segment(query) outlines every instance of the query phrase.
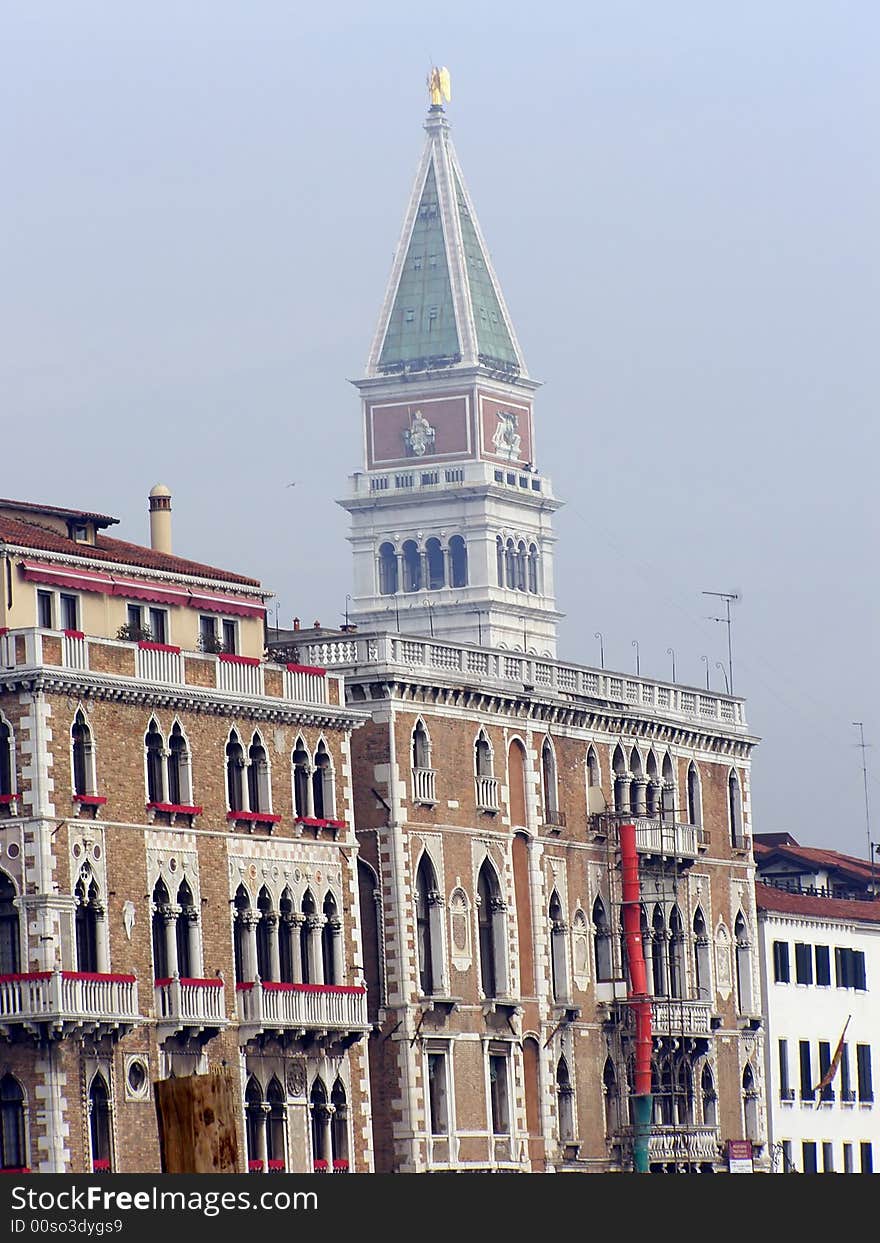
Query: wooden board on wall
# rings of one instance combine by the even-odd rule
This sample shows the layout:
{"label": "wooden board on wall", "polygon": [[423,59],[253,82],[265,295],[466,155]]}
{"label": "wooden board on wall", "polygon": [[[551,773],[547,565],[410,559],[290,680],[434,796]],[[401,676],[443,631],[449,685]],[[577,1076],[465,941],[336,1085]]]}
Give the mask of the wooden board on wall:
{"label": "wooden board on wall", "polygon": [[220,1068],[208,1075],[188,1076],[157,1081],[154,1086],[160,1138],[162,1172],[169,1174],[208,1173],[235,1173],[239,1171],[234,1082],[231,1068]]}

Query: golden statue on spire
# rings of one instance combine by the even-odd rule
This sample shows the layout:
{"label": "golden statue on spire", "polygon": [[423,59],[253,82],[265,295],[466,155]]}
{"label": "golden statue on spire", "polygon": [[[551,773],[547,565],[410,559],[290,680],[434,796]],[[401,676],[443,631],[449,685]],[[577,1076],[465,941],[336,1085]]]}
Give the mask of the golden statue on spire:
{"label": "golden statue on spire", "polygon": [[449,70],[445,67],[432,67],[427,79],[427,84],[432,106],[442,106],[443,102],[451,100],[451,83]]}

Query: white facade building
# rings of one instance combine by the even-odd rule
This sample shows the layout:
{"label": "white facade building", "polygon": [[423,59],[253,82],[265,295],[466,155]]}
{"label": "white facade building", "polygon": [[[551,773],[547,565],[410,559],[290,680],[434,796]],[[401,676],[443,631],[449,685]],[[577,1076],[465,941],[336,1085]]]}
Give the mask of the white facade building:
{"label": "white facade building", "polygon": [[[875,1102],[874,1082],[880,1067],[880,902],[872,898],[867,863],[828,852],[803,848],[787,837],[770,845],[754,842],[759,876],[756,890],[763,1011],[766,1018],[765,1071],[770,1142],[775,1172],[868,1173],[880,1168],[880,1107]],[[840,1062],[833,1063],[842,1036]]]}

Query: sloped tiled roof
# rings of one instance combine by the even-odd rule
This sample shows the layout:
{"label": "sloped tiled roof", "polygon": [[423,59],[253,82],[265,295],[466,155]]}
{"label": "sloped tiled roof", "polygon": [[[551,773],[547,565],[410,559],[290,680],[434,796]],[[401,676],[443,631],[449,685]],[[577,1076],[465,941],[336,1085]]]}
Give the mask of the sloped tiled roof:
{"label": "sloped tiled roof", "polygon": [[841,899],[790,892],[758,881],[755,888],[757,907],[759,911],[810,916],[847,922],[867,922],[880,924],[880,899],[862,901],[847,899]]}
{"label": "sloped tiled roof", "polygon": [[[90,560],[112,562],[131,567],[237,583],[255,588],[260,588],[259,580],[117,539],[97,533],[94,545],[77,542],[37,524],[14,519],[0,513],[0,542]],[[8,502],[20,508],[18,502]],[[48,507],[34,507],[45,511]]]}
{"label": "sloped tiled roof", "polygon": [[37,514],[47,514],[67,518],[81,518],[94,522],[98,525],[107,526],[119,523],[119,519],[112,516],[79,509],[45,505],[14,500],[9,498],[0,498],[0,509],[7,507],[17,510]]}
{"label": "sloped tiled roof", "polygon": [[794,845],[769,845],[756,840],[753,843],[754,856],[759,869],[775,858],[794,863],[801,863],[811,869],[822,869],[834,871],[843,876],[854,878],[869,884],[873,875],[868,861],[832,850]]}

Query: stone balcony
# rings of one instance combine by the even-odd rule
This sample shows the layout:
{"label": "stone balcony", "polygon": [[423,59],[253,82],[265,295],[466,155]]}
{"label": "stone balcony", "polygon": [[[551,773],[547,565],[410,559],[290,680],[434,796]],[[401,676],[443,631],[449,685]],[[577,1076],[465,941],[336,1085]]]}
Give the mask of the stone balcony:
{"label": "stone balcony", "polygon": [[163,1040],[169,1036],[180,1034],[207,1040],[229,1024],[224,1007],[225,992],[223,979],[219,978],[182,978],[176,977],[155,980],[155,1009],[159,1039]]}
{"label": "stone balcony", "polygon": [[667,1000],[653,1000],[652,1005],[652,1030],[655,1035],[660,1036],[667,1034],[697,1037],[708,1037],[713,1034],[712,1021],[712,1005],[706,1001],[669,999]]}
{"label": "stone balcony", "polygon": [[368,1019],[366,988],[350,986],[265,982],[257,981],[238,983],[236,990],[240,1043],[244,1043],[259,1036],[274,1034],[293,1038],[339,1040],[348,1046],[371,1029]]}
{"label": "stone balcony", "polygon": [[697,858],[700,844],[700,831],[698,826],[662,820],[658,818],[634,817],[631,822],[635,824],[636,834],[636,850],[640,855],[691,862]]}
{"label": "stone balcony", "polygon": [[121,1037],[145,1020],[138,1013],[137,979],[130,975],[87,973],[57,970],[52,972],[20,973],[0,976],[0,1029],[8,1038],[18,1029],[23,1029],[37,1039],[61,1039],[74,1033]]}
{"label": "stone balcony", "polygon": [[652,1126],[649,1141],[649,1162],[717,1162],[721,1156],[721,1141],[718,1127],[685,1124],[680,1126]]}
{"label": "stone balcony", "polygon": [[26,670],[48,667],[77,674],[87,681],[97,677],[103,685],[118,682],[120,695],[125,694],[125,686],[148,684],[189,689],[195,695],[212,694],[245,699],[266,698],[298,704],[343,706],[342,676],[315,665],[281,664],[252,657],[223,653],[188,652],[172,645],[88,636],[81,633],[29,628],[0,633],[0,663],[7,677]]}

